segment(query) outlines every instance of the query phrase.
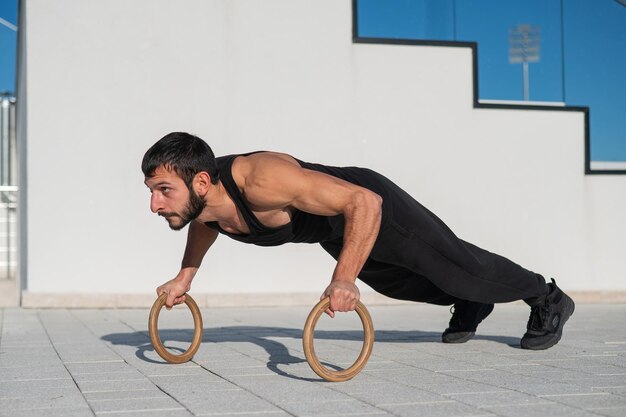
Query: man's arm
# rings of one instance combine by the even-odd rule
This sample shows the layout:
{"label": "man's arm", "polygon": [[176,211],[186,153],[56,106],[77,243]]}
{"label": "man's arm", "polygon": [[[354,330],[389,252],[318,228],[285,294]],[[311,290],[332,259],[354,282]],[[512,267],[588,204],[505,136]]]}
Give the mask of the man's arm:
{"label": "man's arm", "polygon": [[[367,193],[355,193],[349,203],[345,207],[343,212],[345,220],[345,224],[343,240],[344,244],[340,253],[333,275],[331,283],[324,292],[322,297],[329,296],[331,300],[330,311],[326,312],[334,318],[334,311],[350,311],[355,309],[360,296],[354,283],[370,253],[377,238],[380,227],[382,198],[371,191]],[[356,296],[352,293],[357,290]]]}
{"label": "man's arm", "polygon": [[218,237],[218,232],[197,221],[193,221],[189,225],[187,241],[180,270],[176,277],[157,288],[157,296],[167,292],[166,308],[170,308],[174,305],[184,302],[185,298],[184,294],[190,290],[192,281],[198,270],[205,254]]}
{"label": "man's arm", "polygon": [[354,283],[373,247],[379,232],[382,212],[382,198],[377,194],[367,189],[320,172],[304,169],[292,158],[285,155],[267,154],[256,154],[249,158],[248,162],[244,163],[241,171],[246,197],[251,204],[270,209],[290,206],[309,213],[328,216],[343,214],[345,219],[344,244],[339,256],[330,284],[323,295],[332,298],[329,314],[333,317],[333,311],[349,311],[354,309],[359,298],[359,293]]}

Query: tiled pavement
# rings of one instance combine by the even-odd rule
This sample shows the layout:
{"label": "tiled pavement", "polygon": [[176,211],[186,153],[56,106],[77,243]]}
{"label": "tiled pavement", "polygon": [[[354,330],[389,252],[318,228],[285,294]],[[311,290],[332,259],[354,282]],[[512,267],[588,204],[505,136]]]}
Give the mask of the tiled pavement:
{"label": "tiled pavement", "polygon": [[[309,308],[295,307],[222,309],[203,309],[204,341],[192,362],[181,365],[166,364],[152,351],[147,332],[148,310],[48,310],[0,309],[0,416],[56,417],[91,416],[246,416],[257,417],[300,416],[568,416],[626,416],[626,305],[578,305],[560,344],[546,351],[524,351],[517,347],[528,317],[528,308],[520,304],[497,305],[491,316],[480,326],[476,339],[462,345],[446,345],[438,342],[450,316],[447,308],[420,304],[369,307],[377,333],[374,352],[364,371],[346,383],[321,382],[304,361],[300,335]],[[316,335],[316,348],[326,362],[346,365],[356,358],[361,345],[360,323],[354,314],[341,314],[337,319],[321,318]],[[182,346],[191,336],[192,323],[187,309],[183,307],[162,313],[161,332],[168,346]]]}

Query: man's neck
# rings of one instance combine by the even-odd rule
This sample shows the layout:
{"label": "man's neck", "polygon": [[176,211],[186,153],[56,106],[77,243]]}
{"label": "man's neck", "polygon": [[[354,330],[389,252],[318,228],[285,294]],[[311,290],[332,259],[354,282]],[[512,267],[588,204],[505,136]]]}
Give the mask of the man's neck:
{"label": "man's neck", "polygon": [[210,188],[209,192],[203,197],[206,203],[206,206],[200,215],[197,220],[201,222],[225,222],[232,223],[234,219],[238,218],[237,208],[234,202],[223,186],[220,180],[216,185]]}

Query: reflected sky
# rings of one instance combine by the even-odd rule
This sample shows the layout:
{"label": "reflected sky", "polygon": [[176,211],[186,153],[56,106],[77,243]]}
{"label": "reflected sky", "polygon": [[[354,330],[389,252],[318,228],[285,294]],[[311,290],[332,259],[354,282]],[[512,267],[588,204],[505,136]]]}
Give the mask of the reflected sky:
{"label": "reflected sky", "polygon": [[490,100],[524,100],[524,78],[522,65],[509,61],[509,31],[521,23],[540,27],[540,61],[528,64],[529,101],[563,102],[573,106],[581,105],[590,107],[591,159],[603,161],[626,161],[626,118],[622,116],[626,105],[626,8],[619,1],[609,0],[358,0],[358,35],[364,37],[397,38],[423,40],[472,41],[478,43],[479,77],[479,98]]}

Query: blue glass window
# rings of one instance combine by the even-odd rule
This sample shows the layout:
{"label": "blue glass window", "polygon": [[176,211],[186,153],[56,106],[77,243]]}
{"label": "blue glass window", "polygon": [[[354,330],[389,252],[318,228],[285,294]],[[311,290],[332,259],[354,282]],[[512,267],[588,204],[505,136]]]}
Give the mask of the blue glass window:
{"label": "blue glass window", "polygon": [[17,24],[18,4],[18,0],[3,0],[0,3],[0,52],[0,82],[0,93],[14,95],[15,89],[17,36]]}
{"label": "blue glass window", "polygon": [[[569,106],[587,106],[590,110],[590,160],[599,162],[624,162],[615,169],[626,172],[626,118],[622,117],[626,104],[626,6],[625,0],[378,0],[356,0],[357,37],[365,38],[407,39],[411,40],[472,41],[478,44],[478,95],[480,100],[551,102],[565,103]],[[537,55],[525,65],[512,55],[511,46],[515,45],[513,36],[525,28],[534,28],[523,33],[538,34]]]}

